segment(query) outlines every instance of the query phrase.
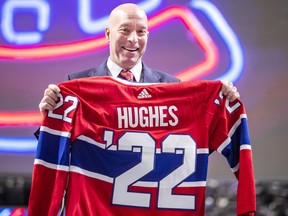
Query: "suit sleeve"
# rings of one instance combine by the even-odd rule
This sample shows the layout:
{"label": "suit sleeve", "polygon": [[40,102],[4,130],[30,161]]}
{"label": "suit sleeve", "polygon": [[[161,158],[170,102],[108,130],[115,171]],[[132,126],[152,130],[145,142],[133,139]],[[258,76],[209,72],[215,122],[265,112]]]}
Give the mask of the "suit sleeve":
{"label": "suit sleeve", "polygon": [[28,212],[29,216],[35,216],[44,215],[42,216],[58,215],[60,210],[69,174],[69,161],[71,140],[70,139],[74,122],[73,117],[77,109],[77,98],[69,95],[65,95],[65,90],[61,88],[61,94],[59,94],[59,100],[56,109],[47,113],[43,120],[40,130],[33,171],[31,188],[28,206]]}
{"label": "suit sleeve", "polygon": [[[207,100],[207,109],[211,118],[211,124],[209,137],[212,148],[224,156],[228,163],[231,170],[238,180],[237,197],[237,215],[246,215],[253,214],[256,210],[256,200],[252,152],[250,141],[247,116],[243,103],[238,100],[232,103],[231,103],[220,94],[219,95],[215,95]],[[209,94],[213,96],[213,93]]]}

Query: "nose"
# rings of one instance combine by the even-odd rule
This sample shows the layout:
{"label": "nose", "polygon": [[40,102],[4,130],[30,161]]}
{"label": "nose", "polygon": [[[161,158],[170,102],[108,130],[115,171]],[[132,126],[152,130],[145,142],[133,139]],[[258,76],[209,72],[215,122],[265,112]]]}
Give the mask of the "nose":
{"label": "nose", "polygon": [[132,31],[129,35],[128,40],[129,41],[133,43],[136,43],[138,40],[138,36],[136,31]]}

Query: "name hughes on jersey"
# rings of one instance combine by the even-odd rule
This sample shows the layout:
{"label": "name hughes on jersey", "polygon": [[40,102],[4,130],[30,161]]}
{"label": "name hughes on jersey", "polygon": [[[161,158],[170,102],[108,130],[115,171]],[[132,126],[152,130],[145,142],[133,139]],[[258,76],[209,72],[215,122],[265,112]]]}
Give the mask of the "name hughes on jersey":
{"label": "name hughes on jersey", "polygon": [[117,109],[118,123],[118,128],[120,129],[124,128],[149,127],[160,127],[175,126],[178,124],[179,120],[176,114],[178,110],[177,106],[171,105],[173,106],[165,106],[131,107],[118,107]]}

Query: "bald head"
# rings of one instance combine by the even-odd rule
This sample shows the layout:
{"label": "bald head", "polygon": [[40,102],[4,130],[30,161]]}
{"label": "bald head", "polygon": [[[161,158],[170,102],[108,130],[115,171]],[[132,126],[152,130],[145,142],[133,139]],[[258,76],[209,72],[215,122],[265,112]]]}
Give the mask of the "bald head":
{"label": "bald head", "polygon": [[111,13],[110,13],[108,26],[110,26],[121,19],[121,17],[125,16],[133,18],[137,18],[145,20],[146,22],[147,28],[148,26],[148,20],[145,11],[136,4],[130,3],[124,3],[126,4],[122,4],[113,9]]}
{"label": "bald head", "polygon": [[142,57],[146,49],[149,34],[148,29],[148,20],[145,11],[135,4],[128,3],[122,4],[111,11],[108,24],[105,34],[107,39],[109,43],[110,55],[111,60],[122,68],[127,70],[133,68],[137,63],[141,62]]}

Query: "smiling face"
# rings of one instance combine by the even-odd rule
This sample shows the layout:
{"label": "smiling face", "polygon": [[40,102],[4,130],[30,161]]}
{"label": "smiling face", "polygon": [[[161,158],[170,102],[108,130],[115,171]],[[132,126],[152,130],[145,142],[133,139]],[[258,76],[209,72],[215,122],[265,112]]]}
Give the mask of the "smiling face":
{"label": "smiling face", "polygon": [[146,49],[148,38],[148,24],[147,17],[144,11],[136,5],[132,4],[123,4],[114,9],[110,15],[108,28],[107,26],[106,31],[106,37],[109,43],[110,53],[110,57],[112,61],[124,69],[130,69],[136,65],[141,59]]}

